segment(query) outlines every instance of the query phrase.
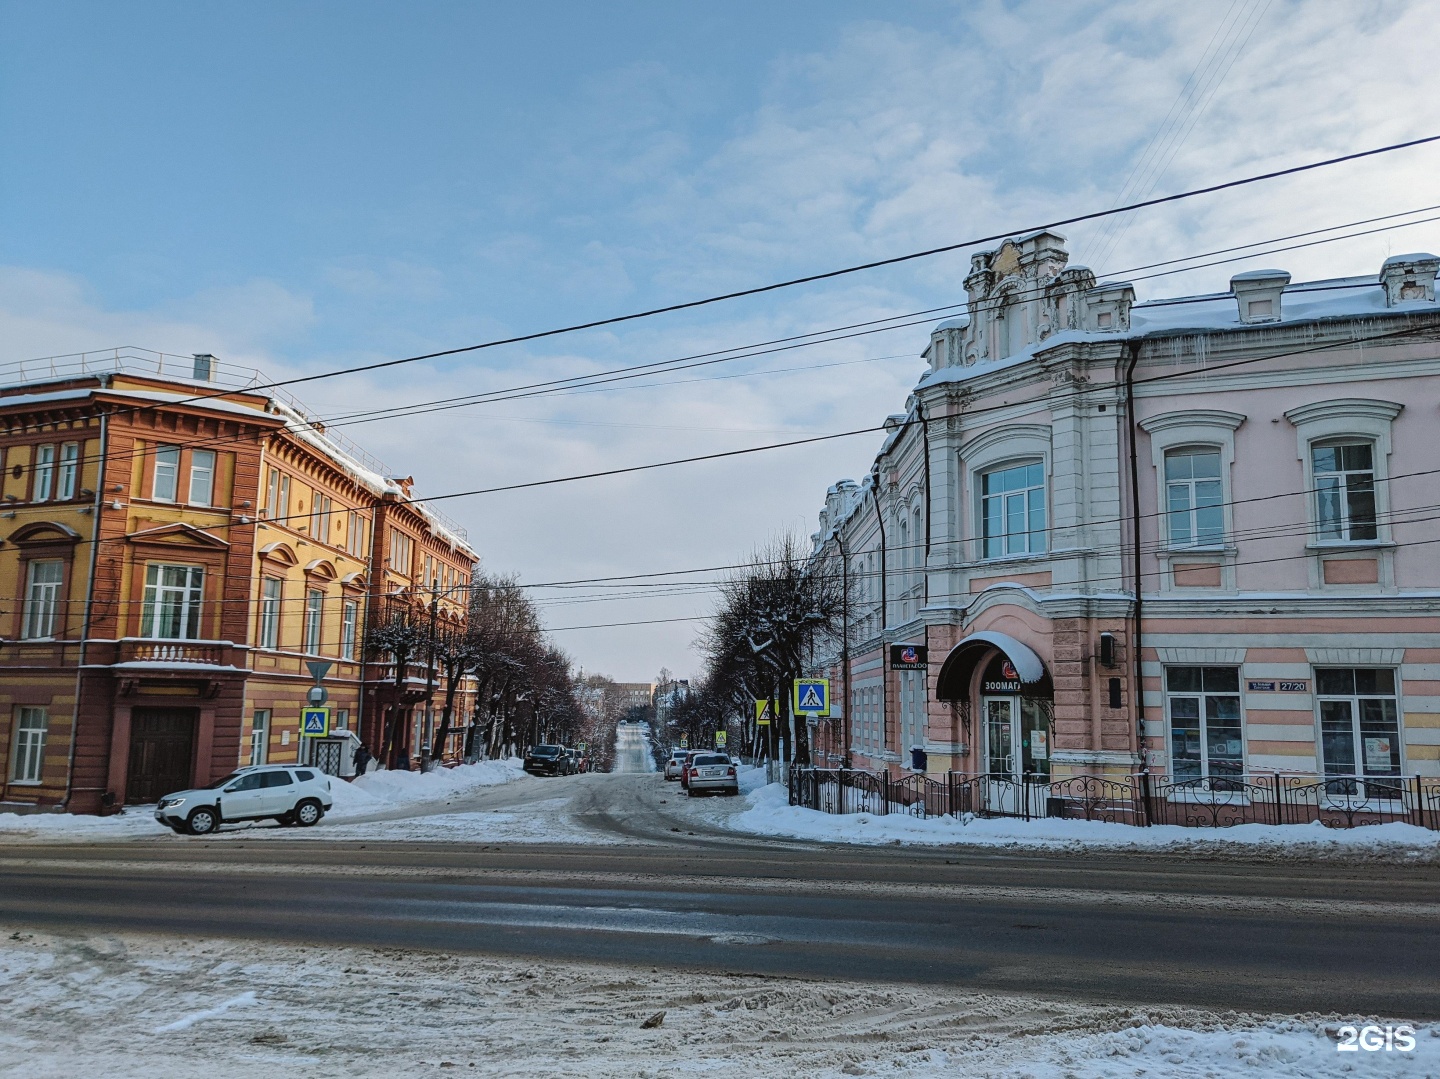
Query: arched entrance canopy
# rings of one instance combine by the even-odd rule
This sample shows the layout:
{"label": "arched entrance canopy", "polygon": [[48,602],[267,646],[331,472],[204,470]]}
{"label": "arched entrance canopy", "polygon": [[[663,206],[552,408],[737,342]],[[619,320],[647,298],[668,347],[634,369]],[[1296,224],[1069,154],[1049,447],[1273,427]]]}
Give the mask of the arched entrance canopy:
{"label": "arched entrance canopy", "polygon": [[968,636],[953,648],[945,660],[938,675],[935,694],[937,700],[967,700],[974,671],[984,657],[993,649],[997,649],[1007,657],[1017,673],[1023,686],[1041,682],[1046,676],[1044,665],[1039,656],[1028,646],[1007,634],[993,631],[979,631]]}

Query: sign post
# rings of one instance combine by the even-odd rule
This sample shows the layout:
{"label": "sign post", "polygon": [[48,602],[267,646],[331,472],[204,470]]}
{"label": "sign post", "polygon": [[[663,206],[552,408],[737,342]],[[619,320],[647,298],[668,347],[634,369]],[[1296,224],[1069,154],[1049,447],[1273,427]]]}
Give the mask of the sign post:
{"label": "sign post", "polygon": [[306,665],[315,683],[307,692],[307,706],[302,710],[300,729],[301,741],[298,757],[301,764],[311,764],[314,743],[304,740],[327,737],[330,733],[331,711],[326,705],[328,692],[322,683],[332,664],[329,660],[309,660]]}
{"label": "sign post", "polygon": [[792,713],[828,717],[830,713],[829,679],[795,679],[793,686]]}
{"label": "sign post", "polygon": [[715,732],[715,748],[721,750],[726,749],[728,738],[728,732],[722,729]]}

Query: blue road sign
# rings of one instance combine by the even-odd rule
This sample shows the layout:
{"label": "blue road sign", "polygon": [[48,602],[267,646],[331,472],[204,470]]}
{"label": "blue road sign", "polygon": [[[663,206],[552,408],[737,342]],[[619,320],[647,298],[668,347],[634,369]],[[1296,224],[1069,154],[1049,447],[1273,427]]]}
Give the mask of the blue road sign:
{"label": "blue road sign", "polygon": [[829,683],[827,679],[794,679],[792,712],[799,714],[826,716],[830,715],[829,694]]}
{"label": "blue road sign", "polygon": [[330,727],[330,710],[327,706],[317,708],[306,708],[302,710],[301,721],[301,735],[309,737],[323,737],[328,736]]}

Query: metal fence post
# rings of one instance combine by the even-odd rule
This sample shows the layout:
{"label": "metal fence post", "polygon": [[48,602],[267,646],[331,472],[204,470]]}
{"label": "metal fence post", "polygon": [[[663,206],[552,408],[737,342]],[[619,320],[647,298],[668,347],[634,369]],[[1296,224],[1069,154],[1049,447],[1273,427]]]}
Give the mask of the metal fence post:
{"label": "metal fence post", "polygon": [[1276,824],[1281,824],[1285,823],[1284,816],[1284,811],[1281,792],[1281,780],[1278,773],[1274,773],[1273,777],[1275,804],[1275,820]]}

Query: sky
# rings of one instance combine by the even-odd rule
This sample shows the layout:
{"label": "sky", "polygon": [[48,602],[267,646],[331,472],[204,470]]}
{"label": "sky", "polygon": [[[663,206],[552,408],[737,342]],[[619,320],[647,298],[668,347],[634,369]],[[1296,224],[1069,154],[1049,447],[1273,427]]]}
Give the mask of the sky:
{"label": "sky", "polygon": [[[0,363],[128,346],[182,355],[205,351],[278,379],[469,345],[786,279],[1440,132],[1440,4],[1391,0],[1147,2],[629,3],[0,3]],[[345,432],[426,495],[616,468],[874,425],[904,406],[929,335],[920,325],[588,391],[347,425]],[[864,436],[731,459],[442,503],[492,570],[532,583],[730,565],[784,532],[809,537],[829,483],[866,474],[880,438]],[[293,390],[318,417],[509,387],[742,345],[962,302],[968,250],[890,268],[615,327],[305,384]],[[1440,149],[1426,147],[1063,231],[1076,263],[1113,275],[1147,263],[1440,204]],[[628,586],[534,590],[555,640],[585,669],[627,680],[700,673],[699,620],[716,602],[709,586],[656,595]],[[1225,289],[1232,273],[1274,264],[1302,278],[1375,273],[1389,254],[1440,249],[1440,223],[1432,222],[1138,283],[1140,299]]]}

